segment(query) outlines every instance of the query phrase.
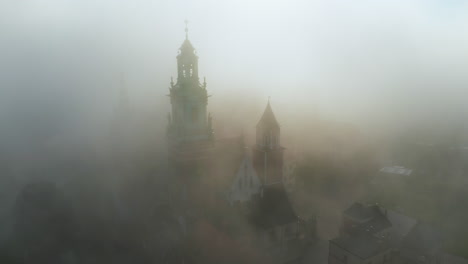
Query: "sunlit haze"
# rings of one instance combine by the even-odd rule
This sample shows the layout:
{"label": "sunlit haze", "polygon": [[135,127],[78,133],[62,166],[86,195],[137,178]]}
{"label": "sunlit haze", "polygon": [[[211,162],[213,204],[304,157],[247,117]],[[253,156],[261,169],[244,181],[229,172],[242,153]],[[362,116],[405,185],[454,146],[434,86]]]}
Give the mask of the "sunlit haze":
{"label": "sunlit haze", "polygon": [[468,7],[468,0],[39,0],[0,0],[0,263],[68,264],[87,263],[204,263],[425,264],[468,264]]}
{"label": "sunlit haze", "polygon": [[[82,87],[75,82],[68,85],[60,83],[60,89],[83,90],[92,89],[93,96],[112,97],[112,88],[119,73],[124,72],[132,99],[140,108],[163,103],[170,76],[175,75],[177,50],[184,38],[184,19],[189,20],[189,37],[200,55],[200,76],[206,76],[214,108],[227,99],[251,102],[265,102],[269,95],[275,104],[290,111],[312,109],[327,117],[353,121],[384,119],[397,123],[409,118],[456,116],[466,113],[465,94],[467,85],[468,35],[466,28],[468,17],[466,3],[462,1],[275,1],[260,0],[214,1],[45,1],[2,1],[2,67],[7,69],[9,78],[19,78],[23,71],[36,71],[55,76],[39,82],[29,77],[44,94],[65,75],[71,74],[100,79],[101,83],[95,87]],[[98,98],[104,104],[109,103]]]}

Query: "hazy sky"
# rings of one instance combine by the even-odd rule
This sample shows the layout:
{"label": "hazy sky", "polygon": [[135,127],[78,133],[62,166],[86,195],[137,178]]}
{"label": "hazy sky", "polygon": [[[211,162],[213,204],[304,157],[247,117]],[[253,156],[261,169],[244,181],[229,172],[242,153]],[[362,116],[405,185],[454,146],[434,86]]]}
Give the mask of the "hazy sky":
{"label": "hazy sky", "polygon": [[[1,115],[19,111],[22,105],[39,105],[51,115],[67,117],[81,111],[110,112],[117,94],[119,73],[124,72],[133,104],[145,111],[168,108],[167,89],[171,76],[176,76],[176,52],[184,38],[184,20],[189,19],[189,37],[200,55],[200,76],[206,76],[212,107],[221,106],[226,99],[259,103],[261,109],[268,96],[272,97],[271,101],[290,115],[299,110],[319,111],[322,117],[352,122],[356,121],[382,119],[394,122],[422,117],[445,118],[462,116],[467,113],[466,99],[468,94],[468,2],[459,0],[391,0],[385,1],[291,0],[285,1],[249,0],[204,0],[196,1],[164,0],[101,0],[0,0],[0,60],[1,88],[0,105]],[[55,109],[73,110],[62,112]]]}

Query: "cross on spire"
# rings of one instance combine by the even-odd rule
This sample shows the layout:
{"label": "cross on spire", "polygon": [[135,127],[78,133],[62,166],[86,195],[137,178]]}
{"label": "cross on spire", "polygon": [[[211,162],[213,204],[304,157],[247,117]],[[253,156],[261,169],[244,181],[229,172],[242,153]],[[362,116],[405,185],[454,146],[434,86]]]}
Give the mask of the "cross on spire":
{"label": "cross on spire", "polygon": [[185,27],[186,39],[188,39],[188,20],[187,19],[183,22],[185,23]]}

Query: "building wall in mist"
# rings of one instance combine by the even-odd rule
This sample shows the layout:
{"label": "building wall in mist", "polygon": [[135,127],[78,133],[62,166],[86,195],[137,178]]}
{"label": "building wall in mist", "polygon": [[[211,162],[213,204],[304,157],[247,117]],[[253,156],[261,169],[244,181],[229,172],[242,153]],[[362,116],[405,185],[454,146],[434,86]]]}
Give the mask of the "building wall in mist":
{"label": "building wall in mist", "polygon": [[391,249],[389,249],[373,256],[365,259],[363,259],[340,247],[330,242],[329,247],[329,251],[328,264],[378,264],[391,263],[392,260],[391,255]]}
{"label": "building wall in mist", "polygon": [[261,149],[254,146],[253,153],[253,163],[256,170],[261,180],[264,181],[264,184],[269,184],[283,181],[282,180],[283,174],[283,148],[271,149]]}
{"label": "building wall in mist", "polygon": [[330,242],[329,247],[329,251],[328,264],[360,264],[362,260],[356,256]]}
{"label": "building wall in mist", "polygon": [[297,239],[299,232],[301,232],[298,222],[293,222],[282,225],[275,226],[265,231],[264,235],[265,237],[265,244],[267,248],[271,247],[280,246],[286,246],[288,242]]}

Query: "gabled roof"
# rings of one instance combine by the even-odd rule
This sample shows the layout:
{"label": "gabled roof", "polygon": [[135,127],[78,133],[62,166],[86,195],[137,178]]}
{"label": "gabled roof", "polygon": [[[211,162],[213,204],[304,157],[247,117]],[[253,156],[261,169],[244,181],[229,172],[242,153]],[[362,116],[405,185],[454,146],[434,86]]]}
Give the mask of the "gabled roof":
{"label": "gabled roof", "polygon": [[256,226],[262,228],[269,228],[294,222],[298,220],[298,218],[293,209],[283,185],[280,183],[264,187],[262,196],[257,198],[252,207],[252,211],[250,217],[251,222]]}
{"label": "gabled roof", "polygon": [[262,126],[260,127],[269,128],[278,128],[279,130],[279,124],[276,119],[269,102],[268,103],[264,112],[262,116],[257,125],[257,127]]}
{"label": "gabled roof", "polygon": [[235,177],[230,187],[229,196],[228,198],[230,202],[239,201],[249,201],[253,194],[258,194],[261,188],[261,182],[253,166],[252,161],[247,151],[246,152],[242,161],[240,164]]}

